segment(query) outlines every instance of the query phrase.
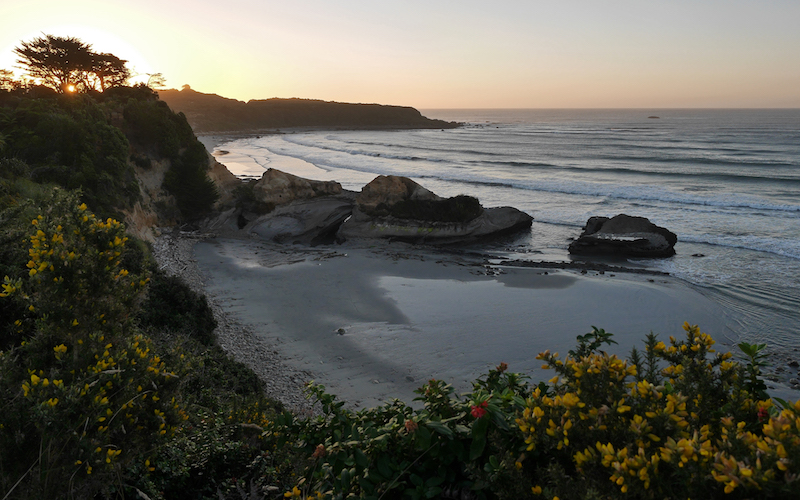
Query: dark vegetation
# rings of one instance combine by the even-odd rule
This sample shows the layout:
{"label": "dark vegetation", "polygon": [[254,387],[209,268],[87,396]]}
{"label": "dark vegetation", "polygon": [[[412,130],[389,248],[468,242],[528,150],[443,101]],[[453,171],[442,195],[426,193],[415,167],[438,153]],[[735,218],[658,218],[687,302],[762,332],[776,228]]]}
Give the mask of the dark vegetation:
{"label": "dark vegetation", "polygon": [[198,218],[208,213],[217,197],[216,188],[206,175],[208,160],[205,148],[195,137],[184,117],[174,113],[147,87],[114,87],[102,93],[59,94],[46,88],[21,88],[0,92],[0,133],[5,147],[0,148],[4,183],[2,196],[14,196],[13,191],[26,182],[57,185],[67,189],[81,188],[83,200],[101,215],[121,218],[121,211],[132,207],[139,198],[139,190],[133,165],[146,168],[156,161],[169,159],[170,165],[163,186],[175,197],[177,208],[184,219]]}
{"label": "dark vegetation", "polygon": [[93,90],[101,92],[109,88],[125,84],[130,76],[130,72],[126,66],[126,61],[108,53],[95,53],[91,46],[74,37],[60,37],[46,34],[27,42],[22,42],[13,52],[19,57],[18,62],[27,72],[29,78],[36,80],[60,93],[76,92]]}
{"label": "dark vegetation", "polygon": [[295,127],[388,129],[395,128],[452,128],[459,125],[455,123],[423,117],[416,109],[409,107],[372,104],[354,104],[305,99],[280,99],[252,100],[246,103],[212,94],[203,94],[184,86],[183,90],[161,90],[158,95],[175,111],[184,113],[196,132],[228,132],[266,130]]}
{"label": "dark vegetation", "polygon": [[402,219],[409,219],[425,221],[462,223],[470,221],[478,217],[484,212],[477,198],[465,195],[459,195],[454,197],[438,200],[403,200],[398,202],[390,207],[380,204],[372,211],[372,215],[386,216],[386,215]]}

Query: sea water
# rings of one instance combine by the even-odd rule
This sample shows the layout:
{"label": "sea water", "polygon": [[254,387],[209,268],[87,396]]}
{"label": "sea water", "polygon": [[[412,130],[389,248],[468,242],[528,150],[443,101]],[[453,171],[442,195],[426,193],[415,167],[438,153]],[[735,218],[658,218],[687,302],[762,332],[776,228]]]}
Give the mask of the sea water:
{"label": "sea water", "polygon": [[511,205],[530,214],[535,220],[531,232],[473,248],[499,257],[537,261],[569,261],[568,246],[591,216],[612,216],[622,213],[643,217],[678,234],[677,255],[667,259],[630,259],[622,264],[666,271],[724,306],[731,336],[724,343],[750,342],[766,343],[770,352],[789,361],[800,356],[800,110],[636,110],[422,110],[425,116],[464,123],[460,128],[439,130],[289,132],[241,138],[217,147],[229,153],[217,157],[239,176],[257,176],[270,166],[315,179],[339,181],[346,189],[358,190],[378,174],[408,176],[442,196],[465,194],[477,196],[485,207]]}

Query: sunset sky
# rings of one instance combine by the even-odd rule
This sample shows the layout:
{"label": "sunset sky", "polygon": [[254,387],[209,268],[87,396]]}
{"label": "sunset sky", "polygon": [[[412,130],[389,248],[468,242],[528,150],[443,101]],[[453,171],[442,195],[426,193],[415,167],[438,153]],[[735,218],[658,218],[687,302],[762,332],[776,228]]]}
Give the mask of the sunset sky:
{"label": "sunset sky", "polygon": [[81,38],[100,52],[110,52],[128,61],[139,73],[162,73],[171,89],[187,84],[196,90],[244,100],[274,97],[299,97],[350,102],[373,102],[435,108],[800,107],[800,1],[676,0],[445,1],[317,0],[272,1],[268,0],[124,0],[20,1],[0,0],[0,68],[14,69],[13,48],[44,33]]}

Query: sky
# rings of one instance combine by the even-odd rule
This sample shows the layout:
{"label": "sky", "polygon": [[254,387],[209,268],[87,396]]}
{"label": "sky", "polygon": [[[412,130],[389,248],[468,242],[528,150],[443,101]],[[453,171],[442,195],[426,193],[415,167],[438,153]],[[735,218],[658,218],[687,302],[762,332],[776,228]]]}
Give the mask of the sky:
{"label": "sky", "polygon": [[45,33],[78,37],[99,52],[110,52],[127,61],[144,81],[150,73],[162,73],[169,89],[189,85],[195,90],[243,100],[285,97],[405,105],[423,109],[444,108],[705,108],[800,107],[800,0],[494,0],[329,0],[135,0],[0,0],[0,69],[15,69],[13,48]]}

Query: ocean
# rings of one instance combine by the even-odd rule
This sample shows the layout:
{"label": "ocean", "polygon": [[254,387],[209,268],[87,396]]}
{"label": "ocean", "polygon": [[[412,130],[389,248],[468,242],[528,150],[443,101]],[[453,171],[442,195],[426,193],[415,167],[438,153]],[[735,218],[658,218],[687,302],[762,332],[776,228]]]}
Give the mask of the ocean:
{"label": "ocean", "polygon": [[[424,116],[465,123],[459,129],[435,130],[287,132],[238,139],[216,146],[217,158],[238,176],[257,177],[270,166],[310,178],[339,181],[346,189],[358,190],[378,174],[408,176],[441,196],[475,195],[485,207],[511,205],[535,217],[531,232],[470,248],[501,258],[535,261],[570,261],[567,248],[590,216],[612,216],[622,213],[643,217],[678,234],[677,255],[667,259],[633,259],[612,263],[665,271],[722,305],[729,338],[717,339],[730,346],[739,342],[764,343],[778,364],[800,358],[800,110],[422,110]],[[787,379],[799,375],[781,370]]]}

